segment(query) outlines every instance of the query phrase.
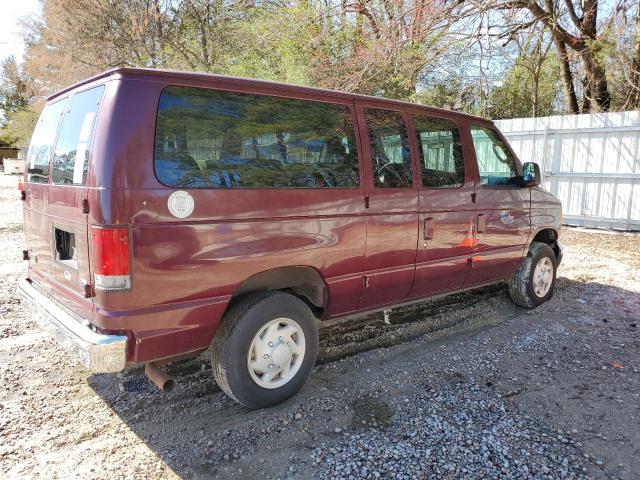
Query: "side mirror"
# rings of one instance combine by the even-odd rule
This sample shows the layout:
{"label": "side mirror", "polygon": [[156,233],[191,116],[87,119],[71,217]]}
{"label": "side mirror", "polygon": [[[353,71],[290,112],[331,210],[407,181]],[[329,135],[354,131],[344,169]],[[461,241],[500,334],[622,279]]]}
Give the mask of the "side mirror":
{"label": "side mirror", "polygon": [[540,169],[538,164],[533,162],[525,162],[523,168],[522,187],[530,187],[537,186],[541,184],[541,174]]}

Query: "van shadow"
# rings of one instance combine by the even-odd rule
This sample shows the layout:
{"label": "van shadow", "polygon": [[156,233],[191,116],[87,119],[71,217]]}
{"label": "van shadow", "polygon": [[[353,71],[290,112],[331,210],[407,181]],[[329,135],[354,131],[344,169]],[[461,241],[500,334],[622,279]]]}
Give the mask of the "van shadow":
{"label": "van shadow", "polygon": [[[333,427],[335,418],[344,414],[349,401],[348,389],[354,383],[382,381],[374,375],[363,379],[361,370],[332,363],[341,358],[369,350],[405,344],[409,340],[429,334],[423,343],[413,344],[405,349],[417,360],[427,349],[436,348],[444,342],[460,342],[483,331],[505,323],[528,312],[512,304],[505,285],[498,285],[395,309],[386,321],[383,314],[371,315],[322,328],[319,364],[327,364],[316,369],[301,392],[283,404],[264,410],[252,411],[237,404],[223,393],[213,382],[208,351],[193,360],[182,361],[168,367],[168,373],[177,379],[177,389],[168,393],[160,392],[145,376],[142,368],[130,369],[118,375],[92,375],[88,380],[90,386],[117,415],[162,461],[158,476],[174,473],[183,478],[279,478],[313,476],[313,469],[304,474],[306,466],[301,461],[293,471],[289,469],[297,457],[309,457],[315,446],[336,436]],[[585,298],[621,299],[631,306],[621,318],[629,329],[640,328],[636,323],[640,314],[640,294],[594,282],[580,282],[559,277],[557,294],[551,301],[560,304],[570,298],[580,302]],[[393,361],[394,349],[385,360]]]}

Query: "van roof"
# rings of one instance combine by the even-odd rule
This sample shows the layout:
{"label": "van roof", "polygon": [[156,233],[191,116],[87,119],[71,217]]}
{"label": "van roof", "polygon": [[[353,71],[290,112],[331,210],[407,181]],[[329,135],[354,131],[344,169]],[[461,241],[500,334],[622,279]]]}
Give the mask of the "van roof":
{"label": "van roof", "polygon": [[79,87],[105,78],[114,77],[122,78],[127,77],[137,78],[148,77],[163,77],[202,80],[215,80],[226,83],[247,86],[260,86],[305,93],[323,94],[328,96],[366,100],[382,101],[397,105],[423,107],[433,111],[456,115],[485,122],[491,121],[485,118],[457,111],[404,101],[358,94],[335,90],[304,86],[279,82],[240,77],[236,77],[200,72],[193,72],[163,69],[119,67],[110,69],[69,86],[49,96],[48,100],[55,98]]}

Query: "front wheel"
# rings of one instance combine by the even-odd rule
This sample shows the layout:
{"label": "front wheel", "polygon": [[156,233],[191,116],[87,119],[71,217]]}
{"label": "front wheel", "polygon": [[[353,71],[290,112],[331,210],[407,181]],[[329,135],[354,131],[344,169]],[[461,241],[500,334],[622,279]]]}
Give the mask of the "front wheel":
{"label": "front wheel", "polygon": [[513,302],[520,306],[527,308],[533,308],[550,299],[553,295],[555,290],[557,263],[556,257],[553,250],[549,245],[539,242],[533,242],[526,257],[516,273],[510,278],[509,285],[510,296]]}
{"label": "front wheel", "polygon": [[227,395],[249,408],[262,408],[277,404],[297,393],[303,385],[315,364],[318,347],[318,333],[314,317],[307,305],[297,297],[283,292],[273,291],[251,294],[232,306],[225,316],[212,344],[212,368],[216,382]]}

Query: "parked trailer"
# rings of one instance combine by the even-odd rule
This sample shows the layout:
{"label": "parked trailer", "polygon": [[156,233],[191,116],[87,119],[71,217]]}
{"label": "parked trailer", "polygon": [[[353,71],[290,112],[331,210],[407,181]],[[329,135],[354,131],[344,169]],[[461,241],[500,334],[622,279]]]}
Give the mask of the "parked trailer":
{"label": "parked trailer", "polygon": [[24,172],[24,160],[20,159],[10,159],[7,158],[3,159],[4,171],[5,174],[19,174]]}

